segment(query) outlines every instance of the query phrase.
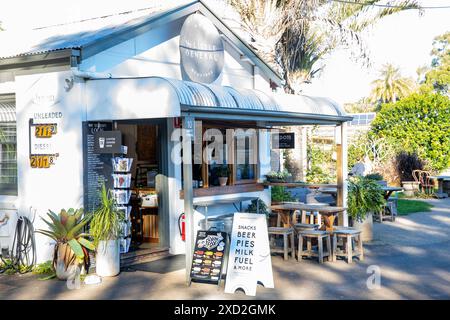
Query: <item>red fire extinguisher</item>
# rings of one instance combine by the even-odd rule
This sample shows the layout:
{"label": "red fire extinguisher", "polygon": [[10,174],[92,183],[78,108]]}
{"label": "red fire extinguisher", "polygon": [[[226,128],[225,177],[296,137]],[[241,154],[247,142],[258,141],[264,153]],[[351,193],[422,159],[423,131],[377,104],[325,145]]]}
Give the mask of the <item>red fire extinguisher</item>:
{"label": "red fire extinguisher", "polygon": [[186,236],[185,229],[185,214],[183,213],[179,216],[178,221],[179,230],[182,241],[185,241]]}

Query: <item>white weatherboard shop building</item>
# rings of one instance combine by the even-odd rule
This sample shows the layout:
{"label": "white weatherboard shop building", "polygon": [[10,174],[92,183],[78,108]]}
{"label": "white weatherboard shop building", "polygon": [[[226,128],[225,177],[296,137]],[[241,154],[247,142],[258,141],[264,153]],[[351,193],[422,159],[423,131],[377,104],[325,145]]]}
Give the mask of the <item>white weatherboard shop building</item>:
{"label": "white weatherboard shop building", "polygon": [[[157,192],[159,196],[158,208],[139,209],[139,205],[131,202],[135,214],[142,214],[140,224],[132,224],[139,243],[151,243],[174,254],[183,253],[186,248],[179,231],[179,215],[185,211],[188,225],[196,225],[204,216],[206,208],[195,204],[208,202],[208,216],[236,212],[235,205],[222,200],[239,196],[258,197],[270,205],[270,189],[262,185],[263,177],[270,169],[271,138],[268,129],[278,126],[312,124],[335,126],[339,135],[339,204],[345,205],[346,155],[346,121],[350,120],[338,105],[328,99],[272,93],[271,84],[281,86],[282,78],[273,70],[211,10],[201,1],[190,1],[176,7],[163,5],[148,9],[33,30],[25,37],[8,41],[8,31],[0,34],[2,44],[13,43],[2,47],[0,51],[0,168],[0,209],[9,215],[9,233],[4,227],[0,236],[3,247],[11,242],[16,214],[33,218],[36,229],[45,227],[41,219],[49,209],[57,212],[63,208],[92,208],[99,183],[103,178],[111,186],[111,154],[96,154],[92,148],[92,138],[95,130],[121,131],[122,145],[127,146],[127,157],[133,158],[131,189],[136,193]],[[230,165],[227,186],[220,186],[213,166],[195,164],[182,166],[170,160],[178,141],[171,140],[175,128],[190,126],[194,121],[201,120],[203,129],[217,128],[225,133],[225,129],[251,128],[258,129],[252,146],[256,148],[257,164]],[[53,251],[49,238],[36,234],[38,263],[50,259]],[[228,141],[224,150],[228,162],[236,156],[235,141]],[[189,220],[193,211],[194,221]]]}

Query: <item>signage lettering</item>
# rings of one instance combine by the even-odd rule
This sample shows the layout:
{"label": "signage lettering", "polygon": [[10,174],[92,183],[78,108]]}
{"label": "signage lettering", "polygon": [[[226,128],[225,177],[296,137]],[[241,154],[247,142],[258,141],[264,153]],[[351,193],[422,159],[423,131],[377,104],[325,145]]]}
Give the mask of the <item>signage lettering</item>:
{"label": "signage lettering", "polygon": [[225,288],[225,293],[233,293],[239,288],[243,289],[247,295],[256,295],[256,290],[257,282],[263,283],[265,287],[273,288],[273,278],[267,227],[267,223],[265,215],[246,213],[235,213],[234,215],[227,272],[227,276]]}

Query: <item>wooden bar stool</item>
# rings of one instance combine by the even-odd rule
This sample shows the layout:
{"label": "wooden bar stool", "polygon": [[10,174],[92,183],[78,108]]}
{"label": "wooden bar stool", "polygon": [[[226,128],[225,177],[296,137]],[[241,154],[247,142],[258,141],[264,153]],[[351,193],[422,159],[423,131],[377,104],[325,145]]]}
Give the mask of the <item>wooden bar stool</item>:
{"label": "wooden bar stool", "polygon": [[[298,262],[301,262],[303,256],[309,257],[318,256],[319,263],[323,263],[324,257],[328,257],[328,261],[332,255],[331,250],[331,239],[329,231],[313,230],[303,230],[298,233],[299,242],[298,247]],[[318,247],[317,253],[313,251],[312,246],[312,239],[317,239]],[[324,252],[323,243],[324,238],[326,243],[327,250]],[[306,239],[306,246],[307,246],[306,250],[303,249],[304,239]]]}
{"label": "wooden bar stool", "polygon": [[[336,261],[338,256],[346,257],[349,264],[353,262],[352,261],[354,256],[358,256],[360,261],[364,261],[363,246],[361,236],[361,231],[352,228],[344,227],[340,227],[333,230],[333,253],[332,260]],[[341,238],[343,240],[343,244],[342,248],[338,248],[338,242]],[[354,251],[354,242],[356,242],[357,246]]]}
{"label": "wooden bar stool", "polygon": [[269,227],[268,230],[269,238],[272,234],[273,236],[282,235],[283,237],[283,249],[271,248],[272,253],[273,252],[280,252],[284,254],[284,260],[288,260],[288,256],[290,252],[292,257],[295,259],[295,252],[294,233],[294,229],[292,228],[274,227]]}

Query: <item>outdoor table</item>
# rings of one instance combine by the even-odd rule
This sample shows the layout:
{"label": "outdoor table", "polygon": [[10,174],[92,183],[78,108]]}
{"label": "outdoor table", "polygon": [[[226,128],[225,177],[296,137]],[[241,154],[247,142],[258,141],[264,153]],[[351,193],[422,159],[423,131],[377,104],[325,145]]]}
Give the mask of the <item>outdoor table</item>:
{"label": "outdoor table", "polygon": [[403,188],[399,187],[395,187],[383,186],[382,189],[385,193],[384,194],[384,199],[387,200],[388,200],[390,196],[391,196],[393,192],[402,191],[403,191]]}
{"label": "outdoor table", "polygon": [[438,181],[438,191],[435,195],[439,198],[444,198],[448,197],[448,194],[443,192],[443,185],[444,181],[450,181],[450,176],[431,176],[430,178]]}
{"label": "outdoor table", "polygon": [[195,211],[198,207],[204,207],[205,209],[205,218],[207,223],[208,217],[208,207],[211,206],[226,204],[233,204],[233,205],[238,212],[242,212],[242,203],[246,201],[258,200],[257,201],[257,213],[259,213],[259,200],[258,202],[259,197],[255,196],[251,197],[247,196],[235,196],[230,198],[203,200],[198,198],[193,200],[193,207]]}
{"label": "outdoor table", "polygon": [[307,204],[291,202],[292,203],[283,203],[276,205],[272,205],[270,208],[278,213],[285,226],[295,227],[294,226],[291,219],[291,212],[295,210],[306,211],[314,211],[319,213],[323,217],[324,225],[324,229],[328,231],[332,231],[335,218],[337,214],[346,210],[348,208],[342,207],[333,206],[325,205],[321,205]]}

